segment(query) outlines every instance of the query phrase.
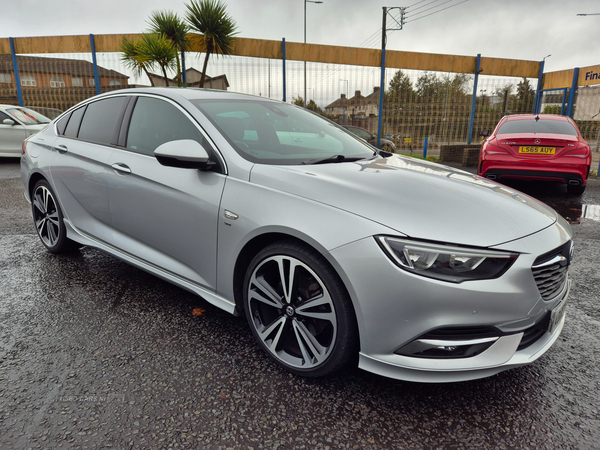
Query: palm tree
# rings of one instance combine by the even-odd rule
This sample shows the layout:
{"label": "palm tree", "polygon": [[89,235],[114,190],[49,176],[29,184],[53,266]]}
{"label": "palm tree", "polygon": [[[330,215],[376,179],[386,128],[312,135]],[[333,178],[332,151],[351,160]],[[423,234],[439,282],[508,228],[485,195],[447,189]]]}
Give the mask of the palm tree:
{"label": "palm tree", "polygon": [[226,5],[219,0],[191,0],[191,4],[187,5],[187,20],[190,28],[202,34],[199,38],[199,45],[204,48],[206,53],[200,83],[200,87],[204,86],[208,61],[211,54],[222,55],[232,55],[234,48],[234,35],[237,34],[235,21],[229,15],[226,10]]}
{"label": "palm tree", "polygon": [[149,74],[149,70],[152,66],[151,62],[147,60],[145,55],[141,55],[137,44],[124,38],[119,49],[122,53],[121,59],[125,65],[134,71],[137,76],[143,71],[148,77],[152,86],[155,86],[152,78]]}
{"label": "palm tree", "polygon": [[167,38],[163,36],[155,34],[142,34],[141,40],[137,43],[140,54],[154,65],[155,64],[159,66],[162,70],[165,82],[165,86],[169,86],[169,79],[166,71],[167,69],[176,70],[177,50],[173,48]]}
{"label": "palm tree", "polygon": [[141,40],[134,43],[126,39],[121,42],[122,61],[139,74],[141,71],[145,72],[153,86],[152,77],[150,77],[149,70],[158,65],[162,71],[165,82],[165,86],[169,86],[169,80],[166,71],[168,69],[174,70],[176,68],[177,50],[173,48],[168,40],[163,36],[156,34],[142,34]]}
{"label": "palm tree", "polygon": [[[164,36],[178,52],[183,52],[190,49],[191,43],[188,34],[190,30],[189,26],[179,18],[177,14],[171,11],[155,11],[152,14],[148,23],[150,27],[150,32]],[[177,56],[177,80],[181,84],[181,65],[178,53]]]}

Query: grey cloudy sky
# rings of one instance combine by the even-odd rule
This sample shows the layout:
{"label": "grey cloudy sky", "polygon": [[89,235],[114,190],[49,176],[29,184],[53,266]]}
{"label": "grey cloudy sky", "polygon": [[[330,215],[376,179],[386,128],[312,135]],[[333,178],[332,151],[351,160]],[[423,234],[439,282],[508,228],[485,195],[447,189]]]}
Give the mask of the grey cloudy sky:
{"label": "grey cloudy sky", "polygon": [[[597,43],[600,15],[579,17],[577,13],[600,13],[600,2],[596,0],[464,0],[405,0],[402,4],[387,0],[323,0],[322,4],[307,3],[307,41],[312,43],[358,47],[381,48],[382,7],[403,6],[408,8],[407,22],[403,30],[389,33],[387,49],[474,56],[481,52],[482,56],[531,60],[540,60],[548,54],[553,55],[546,60],[546,72],[600,64],[600,54]],[[0,37],[50,36],[57,35],[135,33],[145,31],[147,17],[155,10],[171,10],[184,15],[186,1],[142,0],[23,0],[10,3],[10,8],[3,8],[0,17]],[[228,10],[237,23],[240,37],[279,40],[284,37],[289,42],[303,42],[304,0],[225,0]],[[0,0],[0,5],[7,6],[9,0]],[[426,17],[429,13],[449,8]]]}

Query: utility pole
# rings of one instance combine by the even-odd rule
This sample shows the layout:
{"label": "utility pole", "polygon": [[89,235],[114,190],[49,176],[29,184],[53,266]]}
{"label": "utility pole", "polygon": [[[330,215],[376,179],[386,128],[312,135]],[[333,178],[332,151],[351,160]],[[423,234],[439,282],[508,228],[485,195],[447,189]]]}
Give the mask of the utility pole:
{"label": "utility pole", "polygon": [[[377,146],[379,149],[380,145],[383,110],[383,106],[385,75],[385,56],[387,36],[387,31],[392,31],[401,30],[405,22],[405,15],[406,7],[383,7],[382,34],[382,51],[381,74],[380,89],[379,110],[379,114],[377,138]],[[388,13],[393,20],[398,28],[387,28],[386,20]],[[400,20],[389,13],[393,10],[400,10]]]}

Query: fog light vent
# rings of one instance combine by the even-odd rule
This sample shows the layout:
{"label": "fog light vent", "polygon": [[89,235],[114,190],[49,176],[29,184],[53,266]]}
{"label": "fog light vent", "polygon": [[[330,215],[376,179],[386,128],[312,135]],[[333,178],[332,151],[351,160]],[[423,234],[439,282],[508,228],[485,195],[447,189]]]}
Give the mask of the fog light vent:
{"label": "fog light vent", "polygon": [[452,328],[441,328],[430,332],[402,347],[395,352],[398,355],[423,358],[436,358],[440,359],[451,358],[466,358],[473,357],[485,351],[497,341],[502,333],[497,330],[492,328],[468,328],[464,329]]}

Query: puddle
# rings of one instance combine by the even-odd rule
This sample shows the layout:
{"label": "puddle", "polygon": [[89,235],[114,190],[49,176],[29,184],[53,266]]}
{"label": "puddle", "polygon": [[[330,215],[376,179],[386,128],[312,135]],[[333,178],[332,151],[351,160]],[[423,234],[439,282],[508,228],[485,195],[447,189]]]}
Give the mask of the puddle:
{"label": "puddle", "polygon": [[600,222],[600,205],[579,204],[557,204],[547,203],[571,224],[580,224],[583,219]]}

